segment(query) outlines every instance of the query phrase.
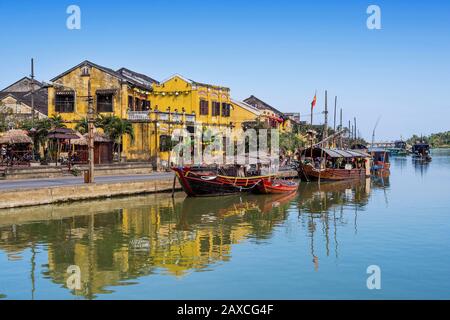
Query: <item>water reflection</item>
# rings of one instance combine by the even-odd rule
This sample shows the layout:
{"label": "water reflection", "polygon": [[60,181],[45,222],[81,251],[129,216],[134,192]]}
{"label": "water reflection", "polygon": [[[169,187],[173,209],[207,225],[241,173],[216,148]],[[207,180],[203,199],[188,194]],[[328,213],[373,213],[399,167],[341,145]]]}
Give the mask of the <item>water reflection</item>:
{"label": "water reflection", "polygon": [[[183,194],[177,194],[174,199],[165,195],[157,195],[75,203],[68,205],[61,205],[0,211],[0,254],[6,254],[8,261],[20,261],[28,265],[31,297],[34,298],[36,273],[40,272],[44,278],[71,290],[72,294],[92,300],[99,294],[113,293],[114,286],[135,284],[140,277],[156,274],[181,277],[191,272],[211,271],[218,267],[217,263],[229,261],[232,257],[232,246],[247,241],[264,244],[271,238],[276,227],[285,224],[289,214],[298,214],[298,219],[309,233],[310,247],[314,268],[318,271],[319,261],[315,251],[317,237],[324,237],[327,256],[334,251],[337,258],[339,249],[338,230],[340,226],[351,224],[357,234],[357,218],[369,201],[371,188],[388,188],[390,177],[378,177],[372,181],[327,183],[317,184],[301,184],[298,194],[270,196],[256,196],[251,195],[201,199],[185,198]],[[68,270],[72,265],[80,269],[79,286],[71,287]],[[36,271],[36,255],[45,255],[46,264]],[[351,208],[352,216],[344,216],[344,208]]]}

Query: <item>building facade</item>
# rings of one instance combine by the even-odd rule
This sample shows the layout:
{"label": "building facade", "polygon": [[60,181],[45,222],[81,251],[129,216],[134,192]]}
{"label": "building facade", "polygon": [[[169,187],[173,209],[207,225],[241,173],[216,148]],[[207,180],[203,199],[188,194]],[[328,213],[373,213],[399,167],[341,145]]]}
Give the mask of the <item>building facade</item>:
{"label": "building facade", "polygon": [[[40,119],[47,117],[47,90],[41,82],[25,77],[0,91],[0,113],[10,116],[18,120],[31,119],[33,105],[34,103],[35,118]],[[33,93],[32,90],[32,83],[33,85]]]}
{"label": "building facade", "polygon": [[148,76],[123,68],[116,71],[93,63],[89,61],[85,61],[52,79],[51,84],[48,88],[48,115],[60,115],[66,122],[68,127],[75,128],[78,122],[88,116],[88,83],[90,83],[94,110],[97,115],[112,115],[128,120],[132,123],[134,134],[134,139],[125,135],[122,140],[122,147],[123,155],[127,161],[151,161],[157,166],[168,167],[170,160],[171,137],[174,129],[184,129],[193,134],[194,127],[239,130],[243,128],[243,123],[256,119],[260,114],[259,110],[248,104],[231,99],[229,87],[207,84],[194,81],[179,75],[175,75],[160,83]]}

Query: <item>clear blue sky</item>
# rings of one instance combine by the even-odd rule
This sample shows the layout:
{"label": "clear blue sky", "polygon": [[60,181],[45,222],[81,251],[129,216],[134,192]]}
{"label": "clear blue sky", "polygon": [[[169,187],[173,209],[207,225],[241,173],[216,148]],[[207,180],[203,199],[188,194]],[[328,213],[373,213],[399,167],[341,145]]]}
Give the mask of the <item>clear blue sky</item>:
{"label": "clear blue sky", "polygon": [[[37,80],[47,80],[86,59],[111,68],[127,67],[161,80],[175,73],[200,81],[229,86],[235,99],[244,99],[252,93],[283,111],[309,114],[309,106],[316,89],[318,93],[317,111],[323,110],[323,91],[328,88],[331,107],[335,96],[339,95],[338,106],[344,108],[344,122],[356,115],[362,136],[368,139],[378,116],[382,117],[377,133],[378,139],[406,137],[413,133],[424,134],[450,129],[450,30],[450,1],[427,1],[308,1],[223,1],[156,0],[144,1],[23,1],[1,0],[0,5],[1,18],[0,87],[4,87],[21,77],[29,74],[29,58],[35,57]],[[366,9],[371,3],[381,6],[382,30],[369,30],[366,26]],[[81,30],[67,30],[66,25],[66,9],[71,3],[81,7]],[[322,121],[323,116],[317,115],[314,122]]]}

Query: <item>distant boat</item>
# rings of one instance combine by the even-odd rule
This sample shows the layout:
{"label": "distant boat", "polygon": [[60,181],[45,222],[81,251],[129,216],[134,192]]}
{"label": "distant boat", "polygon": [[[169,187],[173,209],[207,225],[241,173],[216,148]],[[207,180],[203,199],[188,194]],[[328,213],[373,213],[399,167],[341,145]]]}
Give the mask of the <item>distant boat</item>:
{"label": "distant boat", "polygon": [[257,193],[266,194],[274,194],[289,193],[296,192],[299,184],[297,182],[277,179],[272,179],[274,180],[265,180],[258,184],[257,187]]}
{"label": "distant boat", "polygon": [[175,172],[177,177],[183,189],[189,197],[194,197],[217,196],[235,194],[245,192],[250,192],[263,182],[270,179],[273,175],[259,176],[253,176],[243,177],[237,176],[236,172],[228,174],[225,169],[221,168],[195,167],[175,167],[171,169]]}
{"label": "distant boat", "polygon": [[301,165],[299,172],[300,177],[305,177],[309,180],[324,180],[335,181],[342,180],[359,179],[370,176],[370,162],[371,156],[363,151],[355,150],[330,149],[326,148],[315,147],[313,148],[309,148],[303,151],[304,160]]}
{"label": "distant boat", "polygon": [[372,157],[373,162],[372,167],[372,171],[389,170],[390,168],[389,153],[386,149],[380,148],[369,148],[369,152]]}
{"label": "distant boat", "polygon": [[406,156],[409,154],[408,150],[408,146],[406,142],[401,140],[399,140],[394,142],[394,147],[386,149],[390,152],[390,154],[393,156]]}
{"label": "distant boat", "polygon": [[420,142],[422,143],[417,143],[413,145],[412,149],[413,157],[416,159],[424,161],[431,161],[432,159],[432,157],[430,155],[430,147],[428,143]]}

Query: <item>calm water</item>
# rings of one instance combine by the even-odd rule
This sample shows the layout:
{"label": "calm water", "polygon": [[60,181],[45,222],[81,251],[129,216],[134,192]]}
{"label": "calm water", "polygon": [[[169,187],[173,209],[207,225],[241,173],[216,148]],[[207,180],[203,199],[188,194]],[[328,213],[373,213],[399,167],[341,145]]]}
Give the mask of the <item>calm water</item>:
{"label": "calm water", "polygon": [[[181,192],[173,199],[166,195],[156,195],[0,211],[0,298],[19,299],[237,299],[370,298],[450,298],[450,151],[436,150],[433,154],[433,162],[426,165],[416,163],[410,158],[392,158],[391,176],[376,178],[359,183],[303,184],[298,194],[289,196],[250,196],[203,199],[185,199]],[[378,265],[381,269],[381,290],[367,290],[368,265]],[[70,266],[75,274],[67,273]]]}

